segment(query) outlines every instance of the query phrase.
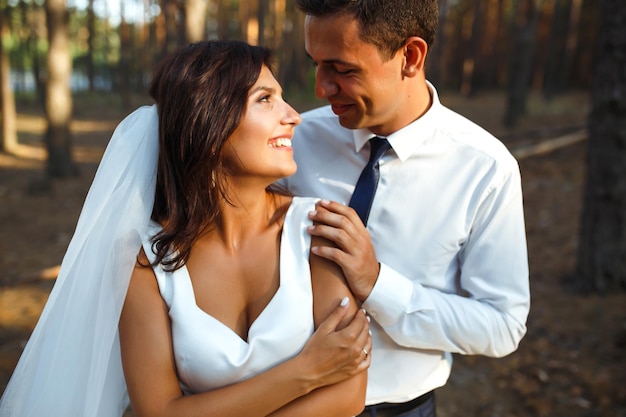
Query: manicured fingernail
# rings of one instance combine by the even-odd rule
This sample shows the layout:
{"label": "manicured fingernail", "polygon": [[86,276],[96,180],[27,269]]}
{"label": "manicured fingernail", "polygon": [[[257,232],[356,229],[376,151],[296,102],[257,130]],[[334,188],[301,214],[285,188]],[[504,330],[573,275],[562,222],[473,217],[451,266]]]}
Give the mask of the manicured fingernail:
{"label": "manicured fingernail", "polygon": [[349,298],[347,297],[348,296],[344,297],[341,301],[340,305],[343,307],[347,306],[349,302]]}
{"label": "manicured fingernail", "polygon": [[330,204],[330,201],[325,199],[321,199],[323,200],[320,200],[321,204],[326,205]]}
{"label": "manicured fingernail", "polygon": [[312,210],[310,211],[309,211],[308,215],[311,217],[315,216],[316,214],[317,216],[317,212],[316,210]]}

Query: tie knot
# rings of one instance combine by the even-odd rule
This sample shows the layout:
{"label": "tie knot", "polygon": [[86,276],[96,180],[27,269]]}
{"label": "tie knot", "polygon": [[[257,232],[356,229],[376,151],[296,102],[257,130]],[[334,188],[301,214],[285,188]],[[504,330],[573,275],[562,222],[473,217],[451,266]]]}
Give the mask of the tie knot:
{"label": "tie knot", "polygon": [[369,140],[371,148],[369,161],[371,162],[378,161],[382,156],[390,147],[390,145],[386,138],[376,136]]}

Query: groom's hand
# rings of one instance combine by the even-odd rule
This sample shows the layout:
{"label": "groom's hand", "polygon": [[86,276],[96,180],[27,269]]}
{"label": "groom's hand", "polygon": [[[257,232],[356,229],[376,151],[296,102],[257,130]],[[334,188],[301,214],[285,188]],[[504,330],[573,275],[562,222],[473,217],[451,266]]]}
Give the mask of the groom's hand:
{"label": "groom's hand", "polygon": [[311,235],[323,237],[333,242],[336,246],[315,246],[310,249],[314,254],[335,262],[341,267],[350,288],[355,297],[362,302],[369,296],[376,282],[380,268],[369,234],[361,220],[353,209],[340,203],[322,200],[316,204],[316,209],[309,213],[309,218],[313,220],[314,225],[309,227],[308,231]]}

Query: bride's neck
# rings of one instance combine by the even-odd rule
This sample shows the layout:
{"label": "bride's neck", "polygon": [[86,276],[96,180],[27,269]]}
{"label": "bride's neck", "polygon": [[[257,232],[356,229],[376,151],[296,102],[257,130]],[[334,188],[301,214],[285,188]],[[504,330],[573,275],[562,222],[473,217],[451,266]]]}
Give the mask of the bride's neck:
{"label": "bride's neck", "polygon": [[229,194],[230,202],[223,201],[221,205],[220,217],[214,230],[227,246],[235,248],[247,239],[272,230],[280,230],[289,199],[266,190],[259,192],[233,192]]}

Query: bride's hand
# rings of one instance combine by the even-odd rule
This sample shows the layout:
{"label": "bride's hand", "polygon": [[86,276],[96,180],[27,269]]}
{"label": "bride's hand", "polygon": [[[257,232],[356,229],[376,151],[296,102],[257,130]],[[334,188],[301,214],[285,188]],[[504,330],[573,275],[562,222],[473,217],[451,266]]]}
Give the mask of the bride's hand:
{"label": "bride's hand", "polygon": [[295,359],[300,361],[302,369],[301,376],[309,380],[312,385],[312,390],[324,386],[335,384],[366,370],[370,366],[372,341],[369,329],[369,321],[364,310],[359,309],[345,327],[338,329],[340,324],[350,312],[345,299],[321,324],[306,344],[302,351]]}

